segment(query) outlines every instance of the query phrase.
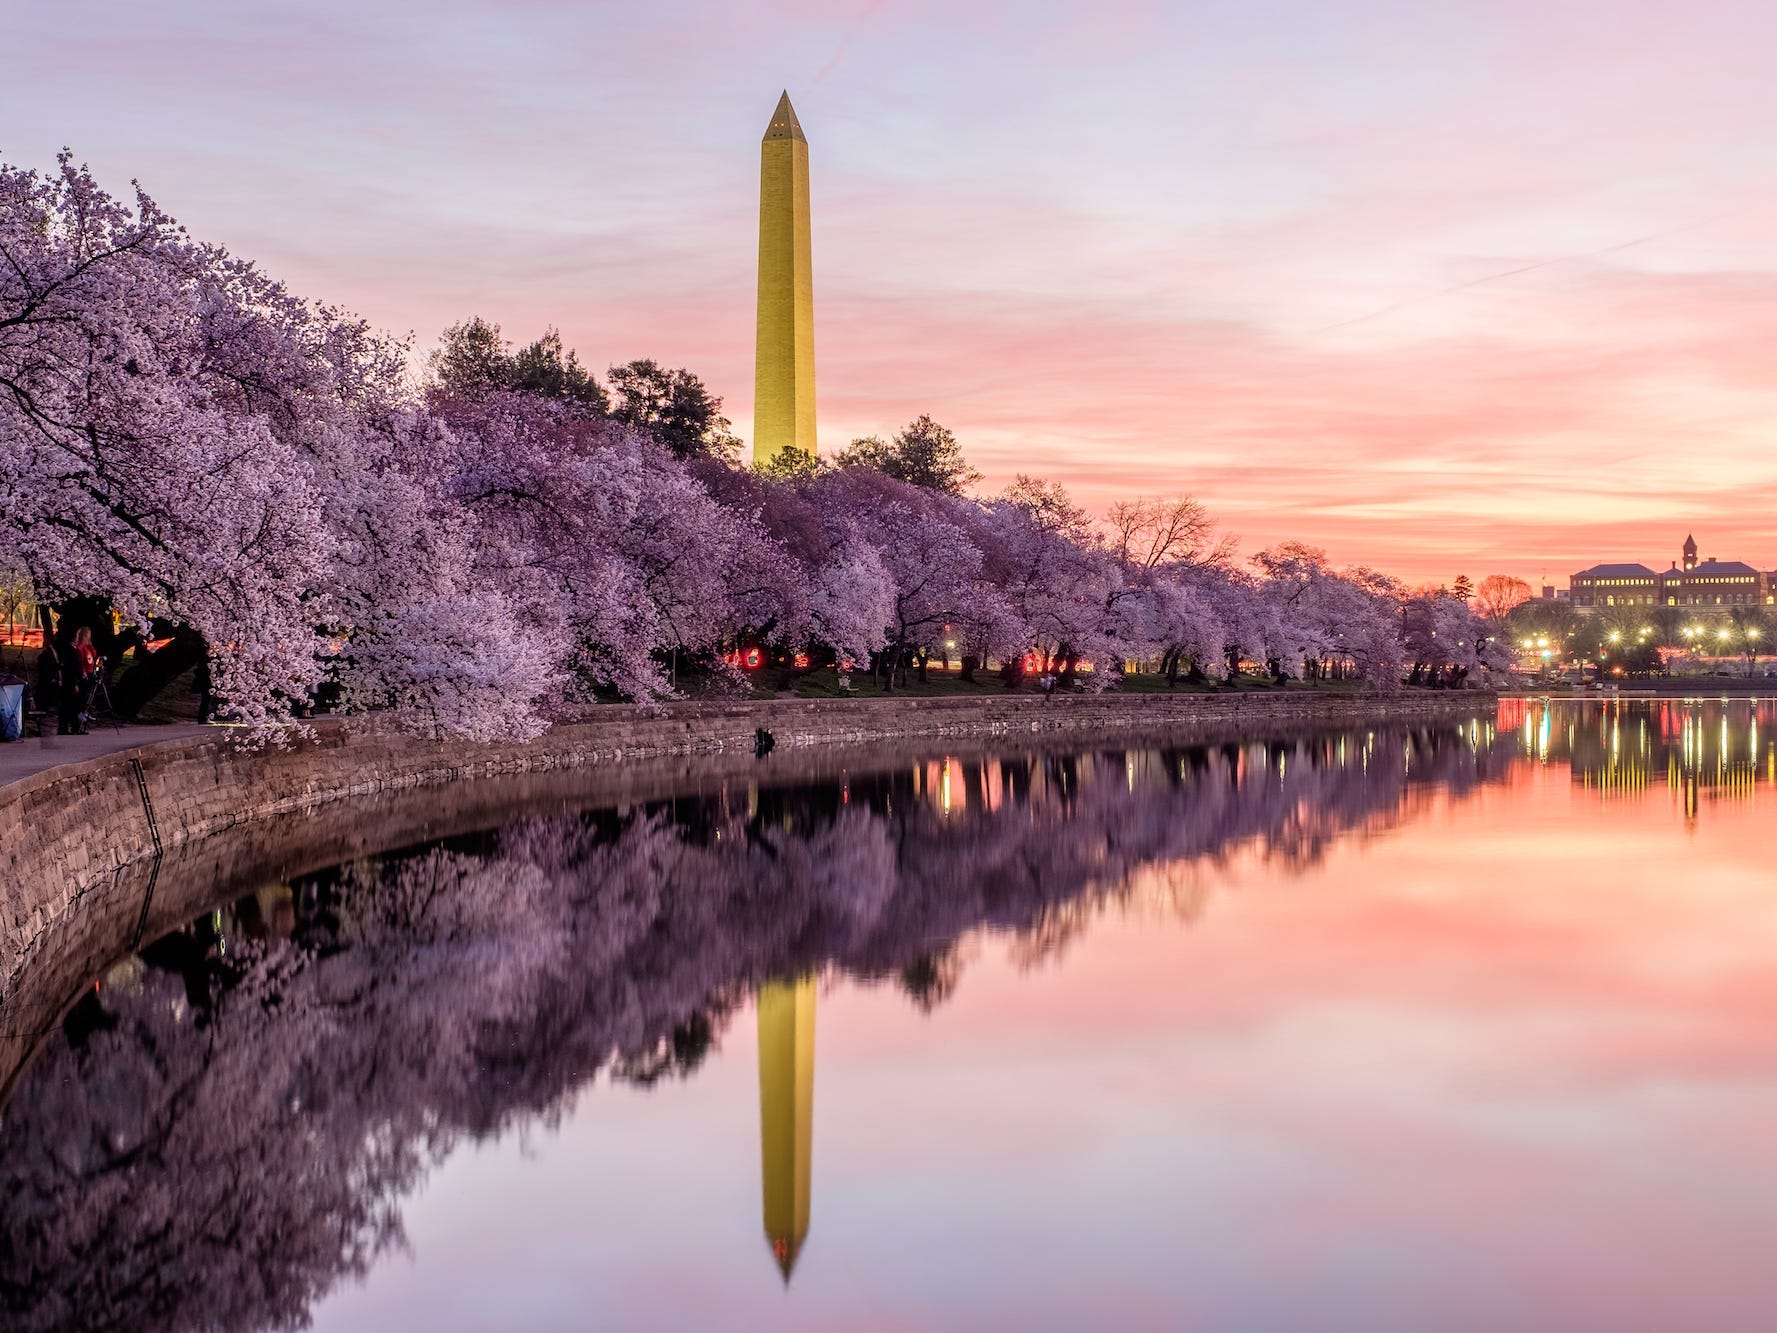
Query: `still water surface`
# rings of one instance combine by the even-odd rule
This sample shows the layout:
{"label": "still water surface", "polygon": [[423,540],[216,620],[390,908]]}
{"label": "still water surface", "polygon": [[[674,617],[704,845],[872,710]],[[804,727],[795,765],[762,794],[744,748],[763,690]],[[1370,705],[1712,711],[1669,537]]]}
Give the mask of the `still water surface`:
{"label": "still water surface", "polygon": [[0,1124],[0,1288],[9,1329],[484,1329],[675,1328],[1758,1329],[1777,1307],[1777,824],[1777,703],[1502,704],[1498,721],[1200,748],[947,759],[799,784],[747,783],[657,806],[536,817],[245,894],[111,970],[24,1073]]}

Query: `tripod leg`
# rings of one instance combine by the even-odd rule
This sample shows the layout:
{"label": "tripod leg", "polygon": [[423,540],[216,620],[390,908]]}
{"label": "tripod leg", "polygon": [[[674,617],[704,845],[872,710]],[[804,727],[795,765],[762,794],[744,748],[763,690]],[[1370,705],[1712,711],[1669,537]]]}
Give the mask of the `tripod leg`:
{"label": "tripod leg", "polygon": [[104,672],[101,669],[96,678],[96,685],[95,698],[102,697],[109,722],[115,731],[121,733],[121,727],[118,722],[116,713],[111,698]]}

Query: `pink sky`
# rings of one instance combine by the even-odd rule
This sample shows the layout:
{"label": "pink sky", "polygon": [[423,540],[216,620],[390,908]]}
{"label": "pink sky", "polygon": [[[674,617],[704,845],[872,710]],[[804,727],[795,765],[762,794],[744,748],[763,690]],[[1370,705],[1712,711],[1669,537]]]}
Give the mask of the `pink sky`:
{"label": "pink sky", "polygon": [[1417,580],[1502,572],[1557,579],[1600,558],[1667,561],[1692,529],[1709,554],[1777,567],[1777,147],[1777,84],[1767,76],[1777,11],[1762,3],[1315,3],[1271,0],[1183,5],[911,2],[609,5],[561,0],[403,4],[0,0],[9,45],[55,55],[19,63],[0,86],[0,156],[42,166],[66,143],[118,188],[135,175],[182,220],[293,283],[427,345],[446,324],[479,313],[525,339],[554,323],[592,366],[642,355],[694,368],[722,395],[742,437],[750,434],[757,141],[780,88],[788,87],[812,145],[820,431],[826,448],[930,412],[955,430],[993,487],[1023,469],[1059,478],[1095,508],[1123,494],[1192,491],[1251,549],[1292,536]]}

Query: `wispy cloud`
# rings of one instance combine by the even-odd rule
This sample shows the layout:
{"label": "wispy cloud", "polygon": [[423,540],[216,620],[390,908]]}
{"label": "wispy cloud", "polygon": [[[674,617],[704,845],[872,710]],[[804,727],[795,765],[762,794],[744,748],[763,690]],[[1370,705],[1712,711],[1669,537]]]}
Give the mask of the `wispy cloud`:
{"label": "wispy cloud", "polygon": [[809,86],[817,87],[826,81],[829,76],[837,70],[845,55],[871,18],[887,8],[888,0],[866,0],[859,10],[856,17],[841,37],[833,53],[814,75]]}

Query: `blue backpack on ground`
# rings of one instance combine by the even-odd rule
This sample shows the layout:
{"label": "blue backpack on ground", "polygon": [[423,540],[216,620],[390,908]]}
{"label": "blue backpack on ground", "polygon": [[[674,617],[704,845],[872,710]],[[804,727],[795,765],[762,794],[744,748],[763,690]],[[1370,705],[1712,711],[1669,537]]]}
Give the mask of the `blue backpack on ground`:
{"label": "blue backpack on ground", "polygon": [[0,740],[10,742],[19,740],[23,732],[23,713],[25,684],[16,680],[0,685]]}

